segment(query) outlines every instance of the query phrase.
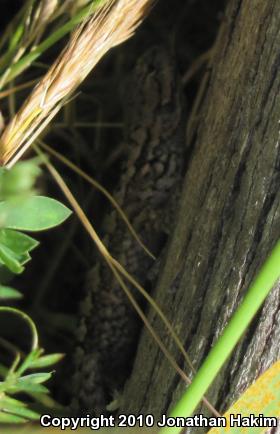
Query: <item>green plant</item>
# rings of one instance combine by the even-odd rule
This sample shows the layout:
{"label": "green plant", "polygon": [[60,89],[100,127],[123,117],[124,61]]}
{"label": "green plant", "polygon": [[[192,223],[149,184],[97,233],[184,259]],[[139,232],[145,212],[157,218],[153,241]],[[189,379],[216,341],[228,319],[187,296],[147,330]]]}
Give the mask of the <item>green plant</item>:
{"label": "green plant", "polygon": [[[8,284],[13,274],[19,274],[23,272],[26,264],[31,259],[30,252],[39,245],[38,241],[21,231],[35,232],[49,229],[62,223],[70,214],[70,210],[56,200],[43,196],[37,195],[34,186],[35,181],[40,172],[40,160],[39,158],[19,163],[11,170],[0,168],[0,303],[21,298],[22,294]],[[0,362],[0,376],[2,380],[0,384],[0,423],[20,423],[36,419],[40,416],[38,412],[34,411],[24,401],[11,397],[20,393],[32,397],[31,404],[35,401],[43,403],[46,399],[48,390],[42,383],[46,382],[51,376],[53,372],[45,372],[45,368],[48,368],[61,359],[62,354],[43,355],[44,351],[40,347],[38,341],[38,334],[35,325],[30,317],[18,309],[4,305],[0,307],[0,316],[4,313],[14,315],[26,322],[31,331],[32,343],[30,352],[26,355],[18,348],[0,336],[0,345],[12,354],[13,362],[9,368]],[[37,373],[29,372],[37,369],[41,370]]]}

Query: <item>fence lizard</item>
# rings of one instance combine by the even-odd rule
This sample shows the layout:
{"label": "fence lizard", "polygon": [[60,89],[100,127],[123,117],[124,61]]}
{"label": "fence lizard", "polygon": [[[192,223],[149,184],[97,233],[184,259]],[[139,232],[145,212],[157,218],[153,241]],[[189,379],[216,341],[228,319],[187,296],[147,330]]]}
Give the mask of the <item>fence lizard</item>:
{"label": "fence lizard", "polygon": [[[185,150],[184,117],[185,113],[181,86],[172,57],[162,47],[153,47],[139,60],[124,92],[125,132],[125,141],[128,151],[120,179],[120,185],[115,196],[141,238],[155,255],[159,255],[169,230],[166,226],[166,216],[170,213],[172,198],[182,178],[182,170]],[[97,415],[106,411],[106,406],[112,399],[112,391],[122,387],[130,369],[141,324],[122,289],[118,286],[105,263],[98,259],[96,264],[87,276],[87,295],[81,306],[80,323],[78,334],[78,345],[75,362],[73,413]],[[152,284],[147,277],[154,262],[134,240],[114,209],[107,220],[106,241],[110,253],[146,288]]]}

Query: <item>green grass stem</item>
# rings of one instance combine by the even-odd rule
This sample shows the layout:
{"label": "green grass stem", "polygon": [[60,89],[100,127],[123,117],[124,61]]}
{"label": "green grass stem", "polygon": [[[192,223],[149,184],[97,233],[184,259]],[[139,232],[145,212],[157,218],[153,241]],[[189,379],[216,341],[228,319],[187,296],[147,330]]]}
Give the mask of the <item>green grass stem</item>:
{"label": "green grass stem", "polygon": [[[250,287],[242,302],[232,317],[230,321],[205,360],[195,377],[192,383],[170,413],[169,417],[188,417],[192,415],[199,403],[237,343],[249,325],[251,321],[261,306],[269,292],[280,277],[280,241],[278,241],[271,254],[262,267],[260,271]],[[183,428],[175,427],[164,427],[159,434],[179,434]]]}

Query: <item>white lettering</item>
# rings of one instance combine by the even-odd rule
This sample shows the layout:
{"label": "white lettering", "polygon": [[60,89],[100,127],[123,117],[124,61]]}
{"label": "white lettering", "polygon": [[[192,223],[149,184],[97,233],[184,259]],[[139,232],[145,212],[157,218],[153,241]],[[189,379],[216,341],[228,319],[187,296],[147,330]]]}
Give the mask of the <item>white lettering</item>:
{"label": "white lettering", "polygon": [[46,415],[42,415],[40,419],[40,423],[43,427],[47,427],[51,426],[51,416],[48,414],[44,414]]}

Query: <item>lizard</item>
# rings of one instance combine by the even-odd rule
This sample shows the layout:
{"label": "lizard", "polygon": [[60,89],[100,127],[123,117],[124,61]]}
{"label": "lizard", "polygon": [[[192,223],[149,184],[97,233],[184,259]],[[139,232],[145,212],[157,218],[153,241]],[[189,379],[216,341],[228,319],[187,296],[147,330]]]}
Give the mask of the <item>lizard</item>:
{"label": "lizard", "polygon": [[[155,256],[159,255],[168,236],[170,221],[170,210],[174,208],[173,203],[182,180],[185,151],[185,135],[186,113],[184,99],[180,80],[173,57],[165,48],[158,46],[150,49],[138,61],[132,75],[126,84],[123,97],[125,125],[124,132],[124,140],[127,145],[127,155],[123,162],[119,185],[115,194],[116,199],[129,218],[134,228]],[[112,399],[112,391],[121,389],[130,370],[136,348],[141,322],[138,318],[124,292],[117,284],[107,265],[98,259],[87,275],[87,291],[85,299],[81,303],[74,371],[72,410],[75,414],[87,413],[98,415],[106,413],[106,406]],[[119,261],[145,288],[153,286],[155,278],[153,271],[154,262],[133,238],[117,214],[116,210],[112,210],[106,218],[106,236],[104,241],[111,255]],[[140,297],[131,289],[138,301]]]}

